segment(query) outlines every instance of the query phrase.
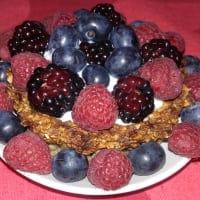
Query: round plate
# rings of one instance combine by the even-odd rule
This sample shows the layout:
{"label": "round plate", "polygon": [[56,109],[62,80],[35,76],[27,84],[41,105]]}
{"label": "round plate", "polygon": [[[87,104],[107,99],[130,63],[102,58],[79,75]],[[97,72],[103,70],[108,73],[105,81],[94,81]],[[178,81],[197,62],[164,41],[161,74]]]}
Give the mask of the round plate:
{"label": "round plate", "polygon": [[[57,180],[50,174],[51,175],[41,175],[23,172],[18,170],[16,171],[19,173],[23,176],[33,181],[48,187],[54,189],[61,191],[66,192],[77,194],[97,196],[103,195],[107,195],[122,194],[124,193],[136,191],[147,187],[157,183],[171,176],[177,172],[185,166],[190,160],[190,159],[176,155],[168,150],[168,145],[167,143],[163,143],[162,145],[166,153],[166,162],[163,168],[159,171],[158,172],[148,176],[139,176],[133,175],[128,185],[118,190],[112,191],[105,191],[101,189],[94,187],[86,178],[83,180],[78,182],[72,183],[64,183]],[[0,143],[0,157],[5,161],[3,157],[3,153],[4,145]]]}

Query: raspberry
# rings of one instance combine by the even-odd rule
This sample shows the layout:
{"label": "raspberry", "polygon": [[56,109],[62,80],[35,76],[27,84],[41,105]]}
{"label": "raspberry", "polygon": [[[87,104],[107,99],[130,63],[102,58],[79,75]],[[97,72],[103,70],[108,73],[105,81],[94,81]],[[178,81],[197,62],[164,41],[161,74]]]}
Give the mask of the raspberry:
{"label": "raspberry", "polygon": [[172,131],[172,135],[168,140],[168,146],[169,150],[170,150],[177,154],[191,158],[196,158],[200,157],[200,126],[196,124],[193,122],[184,122],[175,126]]}
{"label": "raspberry", "polygon": [[119,151],[114,149],[105,149],[101,150],[94,156],[90,162],[88,170],[87,176],[90,182],[97,187],[101,188],[105,190],[115,190],[127,185],[129,182],[133,172],[133,167],[131,163],[131,162],[126,155]]}
{"label": "raspberry", "polygon": [[7,31],[6,31],[0,34],[0,61],[1,59],[5,61],[10,61],[11,56],[7,45],[8,42],[12,37],[14,31],[12,29]]}
{"label": "raspberry", "polygon": [[12,57],[11,62],[11,66],[13,77],[13,84],[18,90],[22,91],[26,91],[26,86],[29,79],[32,74],[37,67],[46,67],[49,62],[44,58],[40,55],[35,53],[25,52],[26,53],[21,53],[16,55]]}
{"label": "raspberry", "polygon": [[72,112],[72,117],[75,123],[82,128],[87,130],[94,131],[105,129],[107,129],[113,126],[118,115],[117,105],[114,99],[109,91],[103,85],[99,84],[91,84],[81,91],[73,107]]}
{"label": "raspberry", "polygon": [[48,33],[50,34],[55,30],[57,26],[64,25],[73,26],[77,20],[77,17],[71,14],[64,11],[59,11],[57,12],[56,12],[51,15],[47,16],[44,20],[44,26],[45,26]]}
{"label": "raspberry", "polygon": [[136,33],[136,34],[138,38],[140,47],[141,47],[146,43],[150,42],[153,39],[160,39],[164,37],[163,34],[163,33],[160,29],[155,23],[146,21],[137,26],[134,26],[132,27]]}
{"label": "raspberry", "polygon": [[6,87],[7,87],[6,83],[0,82],[0,110],[4,110],[11,111],[13,110],[13,101],[10,99],[8,97],[6,93]]}
{"label": "raspberry", "polygon": [[27,84],[28,92],[28,98],[32,107],[35,109],[43,113],[53,116],[57,117],[61,117],[64,113],[72,109],[75,100],[79,93],[84,87],[84,83],[82,79],[76,74],[66,69],[59,67],[54,64],[50,64],[45,68],[37,68],[34,72]]}
{"label": "raspberry", "polygon": [[185,83],[186,85],[190,90],[190,92],[195,100],[198,101],[200,101],[200,73],[196,72],[194,73],[193,73],[189,75],[188,76]]}
{"label": "raspberry", "polygon": [[183,53],[185,50],[185,41],[183,37],[179,33],[175,32],[165,32],[164,35],[165,39],[170,41],[170,44],[176,47],[177,48],[179,52]]}
{"label": "raspberry", "polygon": [[139,77],[135,76],[129,76],[124,78],[120,78],[117,83],[114,87],[113,94],[115,98],[118,105],[119,112],[119,116],[122,120],[123,122],[127,123],[134,122],[132,123],[137,123],[141,121],[149,114],[154,110],[154,97],[152,88],[150,86],[149,82]]}
{"label": "raspberry", "polygon": [[146,63],[142,66],[140,67],[137,75],[149,81],[151,86],[153,89],[155,95],[158,99],[165,100],[170,100],[175,98],[181,93],[183,84],[183,77],[181,72],[174,61],[172,59],[166,58],[157,58],[152,61],[150,61]]}
{"label": "raspberry", "polygon": [[20,134],[10,139],[4,149],[3,154],[4,157],[7,162],[12,168],[21,170],[23,171],[36,173],[41,174],[49,174],[51,171],[51,158],[50,151],[48,146],[39,136],[35,134],[30,131],[26,131],[26,132]]}

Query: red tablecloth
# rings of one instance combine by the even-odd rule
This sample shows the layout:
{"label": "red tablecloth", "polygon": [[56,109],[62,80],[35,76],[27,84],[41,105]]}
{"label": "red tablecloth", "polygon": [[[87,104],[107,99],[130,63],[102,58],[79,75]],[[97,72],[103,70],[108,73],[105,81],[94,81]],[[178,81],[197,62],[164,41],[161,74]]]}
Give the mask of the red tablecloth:
{"label": "red tablecloth", "polygon": [[[192,54],[200,57],[200,1],[198,0],[145,0],[117,0],[110,0],[109,3],[113,3],[116,9],[123,13],[127,18],[129,22],[138,19],[153,21],[164,31],[175,31],[180,33],[185,38],[186,44],[186,54]],[[138,200],[199,200],[200,196],[200,192],[199,188],[200,182],[200,161],[190,163],[182,170],[170,178],[154,186],[148,188],[144,190],[123,195],[120,196],[99,198],[97,199],[103,199]],[[52,1],[38,0],[0,0],[0,32],[4,31],[13,27],[26,19],[42,20],[47,15],[59,10],[66,10],[71,12],[80,8],[90,8],[97,3],[102,2],[101,0],[80,1],[74,0],[56,0]],[[72,200],[85,199],[92,199],[85,196],[77,196],[52,190],[32,182],[12,171],[0,160],[0,199],[15,200],[39,200],[43,199],[54,200],[64,200],[68,199]]]}

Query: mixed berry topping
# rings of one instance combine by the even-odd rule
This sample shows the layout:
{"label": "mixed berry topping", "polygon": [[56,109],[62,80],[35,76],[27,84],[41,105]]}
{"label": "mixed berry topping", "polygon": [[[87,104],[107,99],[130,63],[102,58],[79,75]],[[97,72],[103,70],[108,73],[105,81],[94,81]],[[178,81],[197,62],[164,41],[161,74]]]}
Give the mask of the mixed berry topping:
{"label": "mixed berry topping", "polygon": [[128,123],[132,122],[135,123],[142,121],[144,118],[154,110],[154,94],[149,82],[142,78],[135,76],[127,76],[129,77],[120,78],[114,88],[113,94],[117,102],[119,109],[119,116],[123,122]]}
{"label": "mixed berry topping", "polygon": [[30,51],[28,52],[38,53],[42,55],[43,55],[44,52],[47,46],[49,38],[49,34],[46,31],[42,23],[35,21],[26,21],[21,24],[15,27],[14,33],[12,38],[8,41],[8,46],[11,56],[13,56],[21,52]]}
{"label": "mixed berry topping", "polygon": [[[0,35],[0,133],[0,142],[6,143],[3,154],[6,161],[14,169],[42,174],[52,173],[55,179],[65,182],[73,182],[82,180],[87,176],[88,180],[95,186],[107,190],[116,190],[128,184],[133,173],[137,175],[150,175],[161,169],[165,163],[166,159],[165,151],[159,143],[150,141],[146,143],[147,139],[154,140],[151,136],[152,130],[146,134],[146,130],[158,126],[164,126],[156,115],[161,111],[157,110],[145,122],[145,118],[154,111],[154,97],[167,102],[170,113],[177,112],[175,106],[181,109],[173,120],[180,114],[181,123],[173,128],[174,123],[167,119],[172,115],[163,115],[159,118],[171,127],[167,129],[169,140],[169,149],[175,153],[192,158],[200,158],[200,119],[199,115],[200,103],[191,104],[200,99],[200,58],[190,55],[183,57],[186,43],[180,34],[173,32],[162,32],[155,23],[146,21],[138,20],[128,25],[123,15],[116,10],[112,4],[100,3],[89,10],[81,9],[72,14],[62,11],[57,12],[45,18],[44,24],[38,21],[26,21],[7,32]],[[131,131],[135,135],[135,124],[126,127],[115,123],[118,117],[124,123],[140,123],[141,127],[145,126],[144,138],[133,141],[140,146],[133,148],[127,144],[126,153],[113,148],[115,147],[121,149],[121,144],[132,142],[132,135],[124,137],[123,133]],[[54,139],[58,140],[59,151],[51,157],[49,146],[37,135],[45,130],[45,138],[51,128]],[[62,130],[56,137],[54,134],[54,127],[48,126],[44,130],[43,123],[46,119],[55,120],[56,130]],[[32,118],[35,114],[42,117],[42,129],[37,129]],[[81,145],[85,148],[93,148],[91,157],[78,153]],[[183,98],[181,93],[185,94],[185,86],[191,91],[185,100],[189,102],[174,103],[179,97]],[[56,118],[62,117],[67,111],[73,121],[63,122]],[[77,140],[80,145],[78,149],[72,140],[66,142],[62,140],[64,136]],[[29,121],[26,110],[22,115],[22,109],[29,108],[32,116]],[[62,131],[64,125],[68,126],[66,136]],[[106,135],[97,141],[98,134]],[[183,108],[182,103],[192,105]],[[185,64],[185,72],[180,68]],[[63,150],[62,144],[67,145]],[[31,122],[27,126],[25,121]],[[50,140],[53,144],[58,142]],[[22,99],[26,104],[21,104]],[[37,130],[34,134],[31,130]],[[140,138],[141,132],[137,132]]]}
{"label": "mixed berry topping", "polygon": [[28,98],[32,106],[37,110],[43,113],[49,114],[49,115],[57,117],[61,117],[64,113],[72,109],[73,104],[80,91],[84,88],[84,83],[82,79],[76,74],[66,69],[61,68],[55,65],[51,64],[44,68],[37,68],[34,72],[29,81],[27,85],[28,91]]}

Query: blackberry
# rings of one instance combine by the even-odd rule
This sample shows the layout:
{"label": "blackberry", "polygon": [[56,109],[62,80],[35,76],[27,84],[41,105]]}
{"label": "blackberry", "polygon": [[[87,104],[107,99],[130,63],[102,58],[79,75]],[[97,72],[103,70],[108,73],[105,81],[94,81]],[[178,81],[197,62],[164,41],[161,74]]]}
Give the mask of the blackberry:
{"label": "blackberry", "polygon": [[180,67],[182,62],[183,56],[181,52],[179,52],[175,46],[171,45],[169,41],[165,39],[153,39],[148,43],[144,44],[141,48],[141,52],[142,60],[143,64],[154,59],[155,58],[163,57],[167,57],[173,59],[177,65],[179,67]]}
{"label": "blackberry", "polygon": [[15,27],[14,33],[12,38],[8,41],[8,46],[11,56],[13,56],[21,52],[30,51],[28,52],[43,54],[47,46],[49,39],[50,36],[49,35],[46,31],[43,24],[37,21],[24,21],[23,23]]}
{"label": "blackberry", "polygon": [[141,122],[142,120],[154,110],[154,94],[149,82],[146,80],[142,78],[132,75],[125,77],[119,79],[112,92],[115,98],[118,105],[119,113],[119,118],[125,123],[131,123],[129,122],[136,123]]}
{"label": "blackberry", "polygon": [[113,50],[113,48],[111,42],[108,40],[104,40],[106,41],[102,41],[94,43],[89,43],[85,41],[83,41],[80,45],[80,49],[86,54],[88,63],[93,64],[105,65],[104,64],[107,58],[111,53]]}
{"label": "blackberry", "polygon": [[40,112],[56,117],[60,117],[66,112],[71,110],[76,98],[79,94],[79,92],[84,88],[84,83],[82,79],[76,74],[72,72],[67,69],[63,69],[63,67],[59,67],[54,64],[50,64],[45,68],[37,68],[34,73],[29,80],[27,85],[28,93],[28,98],[31,105],[34,109]]}
{"label": "blackberry", "polygon": [[125,18],[118,12],[117,12],[112,4],[105,3],[102,3],[98,4],[90,10],[93,12],[97,13],[106,17],[109,21],[113,27],[117,26],[121,24],[125,24],[126,22]]}

